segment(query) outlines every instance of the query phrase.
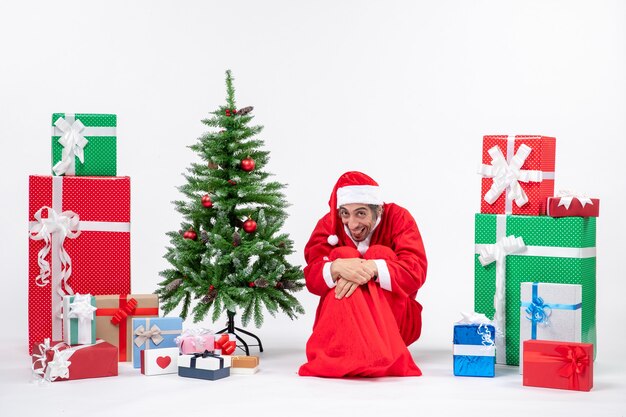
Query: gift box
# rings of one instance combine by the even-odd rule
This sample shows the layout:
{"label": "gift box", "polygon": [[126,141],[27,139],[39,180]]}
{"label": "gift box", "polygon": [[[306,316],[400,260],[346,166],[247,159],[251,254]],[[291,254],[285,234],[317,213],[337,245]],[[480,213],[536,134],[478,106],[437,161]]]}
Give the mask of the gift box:
{"label": "gift box", "polygon": [[493,325],[480,323],[482,324],[455,324],[453,332],[453,368],[455,376],[494,377],[495,373],[495,329]]}
{"label": "gift box", "polygon": [[546,205],[547,209],[547,215],[553,217],[570,217],[574,216],[585,217],[599,217],[599,199],[569,194],[565,194],[554,197],[548,197]]}
{"label": "gift box", "polygon": [[555,146],[557,141],[554,137],[519,135],[515,136],[497,135],[483,137],[482,164],[479,168],[479,174],[483,176],[481,190],[481,213],[496,214],[536,215],[545,214],[546,210],[545,204],[546,198],[554,195]]}
{"label": "gift box", "polygon": [[132,319],[144,317],[158,317],[159,313],[159,303],[158,296],[154,294],[124,294],[122,295],[100,295],[95,297],[97,310],[96,311],[96,336],[109,342],[119,348],[119,362],[131,361],[132,357]]}
{"label": "gift box", "polygon": [[[576,342],[581,342],[582,285],[562,284],[535,283],[523,282],[521,286],[520,331],[520,342],[527,340],[550,340]],[[520,358],[520,374],[523,370],[523,358]],[[519,351],[523,353],[522,346]]]}
{"label": "gift box", "polygon": [[183,320],[179,317],[163,317],[159,318],[132,318],[133,355],[133,368],[140,368],[140,351],[143,350],[177,347],[175,339],[182,333],[182,324]]}
{"label": "gift box", "polygon": [[114,376],[118,376],[117,348],[104,340],[97,340],[95,344],[88,345],[70,346],[62,342],[51,342],[47,338],[43,343],[33,345],[32,349],[33,355],[33,372],[41,379],[52,382],[59,381]]}
{"label": "gift box", "polygon": [[140,350],[140,363],[141,373],[148,376],[157,375],[170,374],[177,373],[178,367],[178,360],[179,352],[178,348],[164,348],[160,349]]}
{"label": "gift box", "polygon": [[53,174],[58,175],[99,176],[116,176],[116,129],[117,119],[115,114],[93,114],[53,113],[52,118],[52,158]]}
{"label": "gift box", "polygon": [[214,349],[215,352],[222,355],[232,355],[235,351],[237,346],[236,343],[236,335],[229,333],[225,333],[223,334],[215,336]]}
{"label": "gift box", "polygon": [[590,391],[593,386],[593,356],[594,348],[592,344],[557,341],[533,340],[526,340],[523,345],[524,355],[524,365],[523,386],[531,386],[583,391]]}
{"label": "gift box", "polygon": [[202,353],[205,351],[213,351],[215,348],[215,336],[212,331],[205,329],[186,329],[180,336],[175,339],[177,346],[179,347],[180,353],[185,354]]}
{"label": "gift box", "polygon": [[[229,356],[231,365],[230,366],[230,375],[239,374],[253,374],[259,371],[259,357],[257,356],[235,355],[233,356]],[[226,355],[223,356],[226,357]]]}
{"label": "gift box", "polygon": [[73,177],[29,176],[29,187],[29,346],[46,338],[63,340],[61,312],[63,295],[71,295],[75,293],[98,295],[107,294],[126,294],[130,292],[130,177]]}
{"label": "gift box", "polygon": [[475,310],[493,318],[498,332],[496,336],[496,362],[518,366],[520,354],[520,284],[527,281],[546,283],[577,284],[582,286],[581,342],[595,343],[596,337],[595,313],[596,309],[595,280],[596,272],[595,235],[595,218],[566,217],[556,218],[541,216],[514,216],[477,214],[475,218],[475,279],[474,292]]}
{"label": "gift box", "polygon": [[230,376],[230,358],[226,356],[222,356],[218,354],[207,352],[201,354],[197,353],[192,355],[180,355],[178,358],[178,376],[185,377],[210,380],[218,380]]}
{"label": "gift box", "polygon": [[94,344],[96,341],[96,317],[95,313],[96,309],[95,298],[89,294],[84,295],[76,294],[77,295],[64,296],[63,303],[63,328],[64,342],[70,345],[81,344]]}

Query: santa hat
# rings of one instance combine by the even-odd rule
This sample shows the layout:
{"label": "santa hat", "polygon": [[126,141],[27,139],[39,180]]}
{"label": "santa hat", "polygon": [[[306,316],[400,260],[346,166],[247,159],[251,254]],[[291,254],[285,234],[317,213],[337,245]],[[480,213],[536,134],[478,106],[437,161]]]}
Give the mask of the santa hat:
{"label": "santa hat", "polygon": [[[343,224],[338,221],[338,215],[337,210],[341,205],[356,203],[381,205],[383,204],[378,183],[366,174],[355,171],[351,171],[343,174],[338,180],[333,189],[329,202],[331,217],[331,230],[338,234],[337,227]],[[335,246],[339,240],[337,234],[332,234],[327,239],[329,244]]]}

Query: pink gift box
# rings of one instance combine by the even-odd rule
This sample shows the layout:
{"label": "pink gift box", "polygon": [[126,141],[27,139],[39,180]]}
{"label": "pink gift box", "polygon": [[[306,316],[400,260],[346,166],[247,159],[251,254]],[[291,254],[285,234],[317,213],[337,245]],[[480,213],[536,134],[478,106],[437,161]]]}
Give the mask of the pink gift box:
{"label": "pink gift box", "polygon": [[176,342],[179,348],[181,354],[203,353],[205,351],[213,351],[215,347],[215,336],[211,331],[204,329],[187,329],[180,336],[176,338]]}

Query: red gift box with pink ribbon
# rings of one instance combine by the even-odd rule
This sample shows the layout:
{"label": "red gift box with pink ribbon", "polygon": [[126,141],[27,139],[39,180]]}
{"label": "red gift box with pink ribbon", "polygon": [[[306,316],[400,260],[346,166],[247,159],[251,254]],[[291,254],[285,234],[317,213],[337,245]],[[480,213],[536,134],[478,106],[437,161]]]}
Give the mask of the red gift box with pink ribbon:
{"label": "red gift box with pink ribbon", "polygon": [[97,295],[108,294],[130,294],[130,177],[73,177],[29,176],[29,350],[35,343],[47,338],[62,340],[62,296],[76,293]]}
{"label": "red gift box with pink ribbon", "polygon": [[546,213],[546,198],[554,195],[555,150],[556,142],[555,137],[524,135],[511,136],[503,135],[488,135],[483,138],[482,164],[477,172],[482,176],[480,213],[489,214],[541,215]]}
{"label": "red gift box with pink ribbon", "polygon": [[599,217],[599,207],[600,203],[599,199],[591,198],[573,191],[568,191],[564,190],[559,192],[556,196],[547,198],[546,209],[547,207],[547,215],[553,217]]}
{"label": "red gift box with pink ribbon", "polygon": [[525,340],[523,344],[523,386],[530,386],[583,391],[590,391],[593,386],[593,344],[557,341],[537,340]]}

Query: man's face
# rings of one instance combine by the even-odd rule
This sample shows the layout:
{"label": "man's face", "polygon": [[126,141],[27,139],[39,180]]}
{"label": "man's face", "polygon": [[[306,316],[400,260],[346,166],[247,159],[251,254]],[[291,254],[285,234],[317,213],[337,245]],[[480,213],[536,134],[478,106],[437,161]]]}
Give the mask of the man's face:
{"label": "man's face", "polygon": [[376,214],[368,205],[359,203],[340,205],[339,212],[342,222],[348,229],[353,240],[357,242],[363,241],[369,234],[375,225],[376,219]]}

